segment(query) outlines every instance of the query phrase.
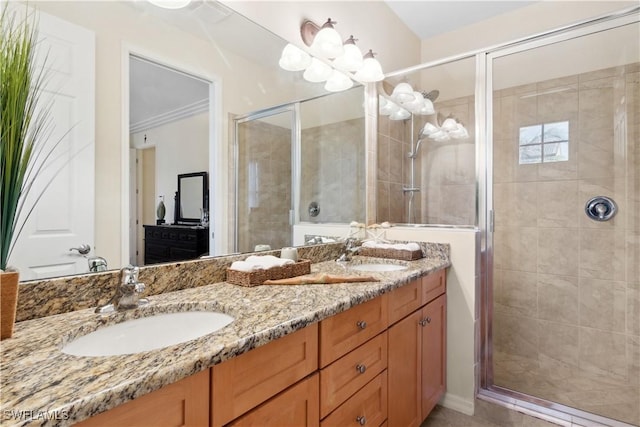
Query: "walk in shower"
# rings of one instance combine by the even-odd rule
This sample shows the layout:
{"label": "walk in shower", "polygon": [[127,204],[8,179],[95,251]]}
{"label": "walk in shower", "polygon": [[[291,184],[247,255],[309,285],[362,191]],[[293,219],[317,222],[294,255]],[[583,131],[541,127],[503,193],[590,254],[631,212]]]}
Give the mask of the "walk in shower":
{"label": "walk in shower", "polygon": [[[437,114],[425,116],[414,114],[396,121],[381,113],[378,118],[377,220],[431,226],[477,226],[482,236],[479,307],[482,319],[477,358],[480,365],[479,397],[579,425],[640,426],[640,16],[637,8],[512,43],[414,67],[389,76],[382,97],[389,96],[393,87],[405,81],[420,90],[440,90],[434,105]],[[446,117],[454,117],[468,128],[469,138],[440,141],[419,136],[426,122],[441,127]]]}
{"label": "walk in shower", "polygon": [[300,223],[348,223],[355,220],[363,223],[365,216],[365,172],[364,95],[363,86],[249,114],[235,119],[235,138],[233,163],[235,172],[234,199],[231,204],[234,208],[233,241],[237,252],[253,251],[258,245],[267,245],[274,249],[293,245],[293,225]]}

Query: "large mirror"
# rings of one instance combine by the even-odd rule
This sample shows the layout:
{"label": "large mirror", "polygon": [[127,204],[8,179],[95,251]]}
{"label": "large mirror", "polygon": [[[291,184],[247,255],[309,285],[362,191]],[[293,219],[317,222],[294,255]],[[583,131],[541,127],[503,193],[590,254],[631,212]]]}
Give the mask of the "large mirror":
{"label": "large mirror", "polygon": [[[224,231],[218,234],[210,253],[218,255],[233,252],[233,242],[226,231],[232,219],[233,160],[231,118],[295,101],[310,99],[326,94],[321,83],[308,83],[302,79],[302,74],[281,70],[277,65],[285,41],[214,0],[192,1],[187,8],[176,10],[161,9],[146,1],[112,1],[78,2],[44,1],[28,1],[28,6],[38,11],[41,36],[49,40],[49,55],[63,73],[80,58],[85,58],[89,68],[78,74],[86,80],[87,108],[79,107],[74,110],[91,112],[90,127],[85,136],[74,138],[91,145],[92,161],[83,161],[88,170],[79,178],[68,177],[68,183],[83,181],[91,185],[91,193],[82,192],[78,198],[78,205],[87,207],[87,213],[67,208],[62,216],[40,215],[38,222],[46,225],[62,218],[72,225],[81,219],[89,225],[86,239],[79,234],[67,233],[72,239],[55,246],[59,259],[54,262],[26,259],[21,271],[21,281],[88,272],[87,258],[96,256],[105,258],[109,269],[117,269],[130,262],[142,264],[131,248],[143,224],[156,224],[156,209],[161,195],[166,204],[167,218],[172,220],[174,190],[161,188],[160,172],[166,168],[160,164],[140,170],[131,166],[146,156],[146,165],[153,164],[146,150],[134,151],[138,136],[144,145],[155,128],[131,130],[129,97],[130,91],[129,70],[131,57],[143,58],[179,73],[199,78],[209,86],[208,108],[199,111],[205,120],[207,152],[203,155],[192,155],[191,148],[182,150],[182,155],[206,159],[207,167],[194,170],[208,170],[210,198],[207,202],[211,219]],[[55,31],[77,30],[73,53],[66,52]],[[136,176],[154,171],[157,177],[151,186],[131,188]],[[151,207],[136,226],[130,207],[144,202]],[[88,243],[92,249],[86,256],[68,249]],[[45,232],[51,235],[66,228],[53,223]],[[176,174],[189,171],[167,171],[170,180],[175,184]],[[30,250],[24,250],[21,255],[29,259]],[[58,193],[50,195],[52,199],[60,199]],[[179,133],[173,140],[181,142]]]}

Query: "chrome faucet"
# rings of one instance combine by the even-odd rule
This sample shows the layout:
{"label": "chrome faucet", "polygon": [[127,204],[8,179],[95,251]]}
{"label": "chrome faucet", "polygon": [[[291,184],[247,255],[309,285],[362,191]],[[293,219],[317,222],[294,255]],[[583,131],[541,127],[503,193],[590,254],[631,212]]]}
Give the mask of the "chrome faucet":
{"label": "chrome faucet", "polygon": [[345,241],[345,246],[344,246],[342,254],[338,257],[337,262],[346,262],[351,261],[352,256],[356,254],[359,251],[360,247],[356,245],[357,240],[353,238],[347,238]]}
{"label": "chrome faucet", "polygon": [[136,308],[146,305],[149,301],[145,298],[139,298],[145,288],[144,284],[138,282],[139,267],[130,265],[121,269],[121,282],[114,295],[107,305],[96,307],[96,313],[105,313]]}

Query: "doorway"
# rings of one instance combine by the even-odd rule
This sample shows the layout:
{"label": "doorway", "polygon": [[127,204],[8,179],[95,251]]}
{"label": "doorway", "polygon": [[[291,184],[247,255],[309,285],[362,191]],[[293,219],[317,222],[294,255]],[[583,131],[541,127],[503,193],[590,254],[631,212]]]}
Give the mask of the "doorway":
{"label": "doorway", "polygon": [[[212,144],[212,100],[213,82],[148,57],[129,53],[129,147],[131,151],[129,158],[130,169],[129,182],[129,225],[128,262],[137,265],[144,265],[144,225],[151,226],[161,222],[168,225],[175,223],[175,200],[178,188],[177,178],[179,174],[210,171],[210,155]],[[158,217],[158,206],[162,202],[165,206],[163,219]],[[209,247],[213,249],[213,233],[209,233]],[[212,200],[213,185],[209,185],[210,192],[208,200]]]}

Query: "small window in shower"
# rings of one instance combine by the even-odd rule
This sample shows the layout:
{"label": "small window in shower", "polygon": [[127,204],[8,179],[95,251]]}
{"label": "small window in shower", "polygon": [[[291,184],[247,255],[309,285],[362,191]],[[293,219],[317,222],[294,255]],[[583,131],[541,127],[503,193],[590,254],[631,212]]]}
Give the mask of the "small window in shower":
{"label": "small window in shower", "polygon": [[529,164],[546,163],[564,161],[568,161],[569,157],[569,152],[568,148],[569,140],[569,121],[559,122],[547,123],[521,127],[519,131],[519,165]]}

